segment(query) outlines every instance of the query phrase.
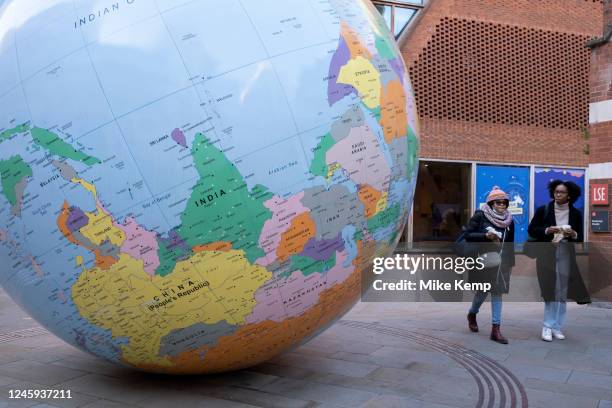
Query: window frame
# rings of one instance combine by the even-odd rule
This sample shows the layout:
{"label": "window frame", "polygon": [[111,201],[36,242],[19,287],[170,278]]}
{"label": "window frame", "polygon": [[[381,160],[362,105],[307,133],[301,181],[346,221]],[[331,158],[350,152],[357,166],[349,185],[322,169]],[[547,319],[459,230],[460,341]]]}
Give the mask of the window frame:
{"label": "window frame", "polygon": [[[418,12],[424,8],[428,0],[415,0],[411,1],[391,0],[372,0],[372,4],[376,5],[387,6],[391,7],[390,30],[396,40],[397,40],[414,19]],[[415,12],[410,19],[407,24],[403,27],[399,33],[395,34],[395,12],[396,8],[401,8],[414,10]]]}

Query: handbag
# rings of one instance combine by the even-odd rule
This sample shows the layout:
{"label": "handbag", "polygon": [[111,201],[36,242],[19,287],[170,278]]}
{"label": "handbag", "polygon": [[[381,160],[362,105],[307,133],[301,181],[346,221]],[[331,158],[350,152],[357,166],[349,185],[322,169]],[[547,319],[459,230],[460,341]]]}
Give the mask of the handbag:
{"label": "handbag", "polygon": [[501,257],[500,253],[492,251],[479,255],[482,259],[482,264],[485,269],[490,268],[498,267],[501,263]]}
{"label": "handbag", "polygon": [[505,239],[506,234],[506,230],[504,230],[501,243],[502,246],[499,252],[493,251],[486,252],[479,255],[482,259],[482,262],[485,269],[489,268],[500,267],[502,259],[501,256]]}

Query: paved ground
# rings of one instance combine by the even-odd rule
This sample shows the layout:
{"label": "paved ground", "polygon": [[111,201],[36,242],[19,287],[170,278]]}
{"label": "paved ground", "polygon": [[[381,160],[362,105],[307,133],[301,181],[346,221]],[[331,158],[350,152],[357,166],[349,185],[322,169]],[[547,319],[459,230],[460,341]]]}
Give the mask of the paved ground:
{"label": "paved ground", "polygon": [[[345,317],[321,335],[300,348],[259,366],[240,372],[216,376],[174,377],[147,375],[116,367],[75,349],[52,336],[21,312],[4,293],[0,291],[0,406],[37,407],[59,406],[72,407],[204,407],[482,407],[525,407],[612,408],[612,309],[571,305],[568,311],[567,340],[544,344],[539,338],[542,304],[505,303],[503,332],[510,340],[509,346],[499,345],[488,340],[490,309],[486,304],[480,314],[481,334],[468,333],[465,322],[466,303],[360,303]],[[71,389],[73,398],[69,400],[9,400],[9,389]]]}

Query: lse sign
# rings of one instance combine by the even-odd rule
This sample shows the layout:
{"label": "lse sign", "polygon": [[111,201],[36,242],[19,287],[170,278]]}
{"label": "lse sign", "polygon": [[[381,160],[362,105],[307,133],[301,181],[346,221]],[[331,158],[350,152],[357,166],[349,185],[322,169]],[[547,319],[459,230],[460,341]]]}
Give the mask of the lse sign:
{"label": "lse sign", "polygon": [[591,189],[592,205],[609,205],[608,184],[591,184]]}

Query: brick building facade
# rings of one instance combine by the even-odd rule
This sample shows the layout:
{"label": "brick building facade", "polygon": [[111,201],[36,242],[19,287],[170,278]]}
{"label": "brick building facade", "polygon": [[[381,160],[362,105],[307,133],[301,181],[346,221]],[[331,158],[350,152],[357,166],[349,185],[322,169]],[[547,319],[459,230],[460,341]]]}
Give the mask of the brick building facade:
{"label": "brick building facade", "polygon": [[[604,4],[604,19],[603,23],[604,31],[603,36],[592,41],[588,44],[591,50],[589,124],[590,144],[592,152],[590,156],[589,174],[591,183],[604,184],[608,185],[612,184],[612,0],[606,0]],[[593,239],[612,242],[612,235],[594,235]],[[598,206],[595,208],[611,210],[612,207],[608,206]]]}
{"label": "brick building facade", "polygon": [[480,160],[487,156],[492,161],[562,164],[586,166],[589,157],[583,153],[584,143],[581,130],[588,122],[589,49],[585,47],[586,41],[601,35],[602,27],[598,17],[602,11],[602,1],[584,0],[513,0],[432,0],[408,33],[402,39],[401,50],[408,64],[420,111],[422,131],[422,156],[433,158],[456,158]]}
{"label": "brick building facade", "polygon": [[[456,224],[464,224],[469,215],[479,204],[479,182],[486,165],[517,166],[525,169],[528,179],[524,198],[529,200],[529,206],[514,209],[527,220],[532,216],[538,192],[537,174],[549,167],[582,174],[585,189],[588,189],[588,165],[595,160],[610,162],[612,139],[597,136],[599,131],[609,135],[610,122],[589,128],[589,104],[594,96],[589,91],[589,84],[595,74],[590,71],[591,50],[585,44],[602,36],[603,0],[430,0],[414,22],[400,37],[399,44],[411,76],[420,117],[422,166],[415,204],[413,235],[416,241],[443,235],[436,224],[444,223],[444,216],[436,221],[436,212],[460,210],[461,218]],[[601,98],[612,99],[609,64],[598,89],[607,87]],[[448,191],[458,189],[468,190],[463,197]],[[608,44],[597,53],[603,54],[611,52]],[[453,179],[449,186],[443,186],[445,179]],[[449,230],[447,238],[457,232]]]}
{"label": "brick building facade", "polygon": [[[591,217],[599,211],[598,218],[607,216],[609,226],[612,222],[612,201],[609,196],[612,186],[612,0],[604,0],[603,35],[588,44],[591,52],[589,123],[590,144],[591,150],[589,169],[589,181],[592,186],[598,186],[597,190],[607,187],[608,191],[607,204],[591,206]],[[590,233],[591,251],[591,263],[596,270],[608,270],[612,260],[612,232],[594,232],[592,227]],[[606,298],[612,297],[612,278],[602,276],[600,286],[608,291]],[[590,190],[590,201],[602,198],[601,191]]]}

